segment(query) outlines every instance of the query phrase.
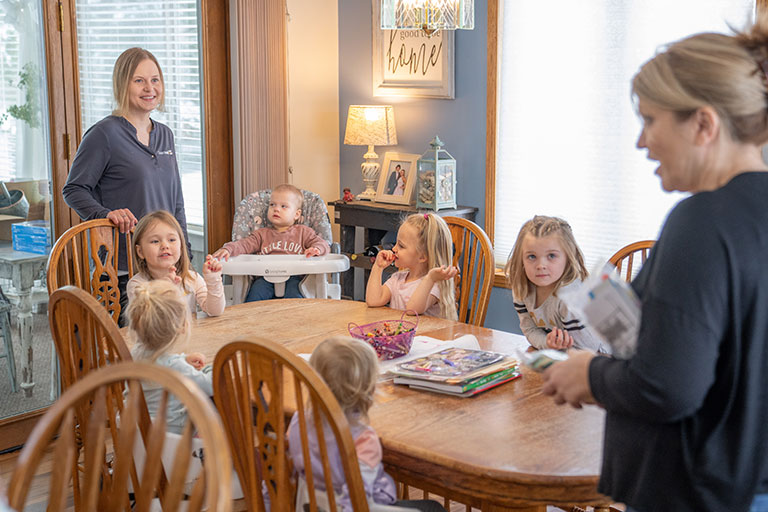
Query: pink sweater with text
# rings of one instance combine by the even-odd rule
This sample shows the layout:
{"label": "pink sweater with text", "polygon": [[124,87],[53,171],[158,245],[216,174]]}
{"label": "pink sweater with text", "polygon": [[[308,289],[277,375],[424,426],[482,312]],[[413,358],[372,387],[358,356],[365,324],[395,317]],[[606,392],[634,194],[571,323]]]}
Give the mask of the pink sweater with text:
{"label": "pink sweater with text", "polygon": [[303,254],[309,247],[317,247],[320,251],[319,255],[326,255],[329,251],[329,245],[325,240],[318,236],[314,230],[305,225],[295,224],[283,232],[279,232],[273,228],[261,228],[254,231],[247,237],[240,240],[226,243],[224,247],[233,257],[242,254]]}

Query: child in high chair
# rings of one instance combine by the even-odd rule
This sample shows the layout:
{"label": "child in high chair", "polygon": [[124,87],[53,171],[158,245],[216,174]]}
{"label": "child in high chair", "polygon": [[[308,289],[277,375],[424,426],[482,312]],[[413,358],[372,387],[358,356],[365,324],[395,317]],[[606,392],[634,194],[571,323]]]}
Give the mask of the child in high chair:
{"label": "child in high chair", "polygon": [[126,286],[129,302],[133,300],[137,285],[156,279],[166,279],[177,285],[185,295],[190,312],[195,315],[197,304],[208,316],[219,316],[225,308],[225,300],[221,273],[222,267],[219,261],[208,255],[203,265],[203,275],[201,276],[191,268],[182,230],[177,220],[168,212],[160,210],[144,215],[135,228],[133,239],[134,243],[133,256],[139,270],[131,279]]}
{"label": "child in high chair", "polygon": [[[317,346],[310,357],[310,364],[325,381],[344,412],[349,424],[356,451],[365,491],[368,498],[378,504],[393,505],[430,512],[445,511],[443,507],[431,500],[397,501],[394,481],[384,470],[382,463],[382,450],[380,441],[375,431],[368,423],[368,412],[373,403],[375,389],[379,374],[377,355],[372,347],[365,342],[340,336],[327,339]],[[339,496],[338,505],[343,512],[351,511],[351,504],[346,489],[346,480],[338,448],[331,434],[324,432],[334,489]],[[324,489],[324,476],[320,448],[312,417],[313,411],[308,410],[305,417],[314,482],[318,488]],[[299,413],[295,412],[287,430],[289,452],[295,469],[300,475],[305,476],[305,467],[299,423]]]}
{"label": "child in high chair", "polygon": [[[243,254],[303,254],[307,257],[326,255],[329,251],[329,244],[324,240],[310,227],[296,223],[302,215],[303,195],[299,189],[289,184],[283,184],[273,188],[267,215],[273,227],[265,227],[254,230],[247,238],[227,243],[213,254],[214,258],[227,260],[232,256]],[[274,284],[262,278],[256,278],[252,284],[244,302],[249,302],[276,298]],[[304,276],[296,275],[290,277],[285,284],[284,298],[304,298],[298,286]]]}
{"label": "child in high chair", "polygon": [[536,216],[522,226],[505,269],[508,281],[512,289],[514,307],[519,316],[521,328],[529,343],[537,349],[549,348],[563,350],[571,347],[605,353],[610,353],[609,347],[601,342],[581,321],[569,311],[565,303],[558,298],[558,292],[572,286],[578,286],[587,276],[582,253],[576,243],[571,228],[567,222],[556,217]]}
{"label": "child in high chair", "polygon": [[[393,249],[380,251],[371,270],[366,290],[366,304],[373,307],[388,305],[394,309],[414,311],[419,314],[424,314],[454,320],[458,318],[456,306],[453,279],[458,273],[458,269],[452,265],[452,240],[449,228],[443,219],[436,214],[412,214],[403,222],[397,233],[397,242]],[[382,271],[392,263],[399,269],[382,285]]]}
{"label": "child in high chair", "polygon": [[[131,351],[132,358],[137,361],[144,360],[170,368],[193,380],[209,396],[213,396],[212,373],[201,371],[205,364],[205,357],[199,353],[173,353],[185,344],[190,333],[190,314],[188,304],[177,285],[166,279],[159,279],[135,284],[127,312],[129,331],[135,343]],[[181,434],[187,418],[187,412],[181,401],[170,395],[167,404],[167,431]],[[144,393],[150,415],[155,418],[164,390],[144,387]]]}

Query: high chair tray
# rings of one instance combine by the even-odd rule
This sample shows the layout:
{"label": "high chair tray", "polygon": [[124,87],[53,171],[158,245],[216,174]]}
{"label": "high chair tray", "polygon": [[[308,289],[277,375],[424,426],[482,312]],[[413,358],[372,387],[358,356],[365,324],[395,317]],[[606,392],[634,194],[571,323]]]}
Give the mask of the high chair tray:
{"label": "high chair tray", "polygon": [[346,255],[338,254],[328,254],[324,256],[306,258],[304,255],[241,255],[231,258],[227,261],[222,261],[222,273],[230,275],[290,276],[295,275],[332,273],[345,271],[350,268],[349,260]]}

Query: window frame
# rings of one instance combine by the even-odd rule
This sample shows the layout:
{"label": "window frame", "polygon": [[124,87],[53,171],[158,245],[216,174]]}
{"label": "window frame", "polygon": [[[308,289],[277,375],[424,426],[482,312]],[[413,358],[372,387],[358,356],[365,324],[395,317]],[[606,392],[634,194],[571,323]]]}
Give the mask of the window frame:
{"label": "window frame", "polygon": [[[203,112],[204,180],[205,188],[204,199],[207,252],[211,252],[229,240],[234,212],[232,138],[232,104],[230,75],[229,10],[227,0],[200,0]],[[56,33],[60,34],[62,59],[56,68],[61,74],[49,72],[49,96],[64,87],[65,115],[60,123],[64,128],[54,136],[54,120],[61,114],[52,112],[57,103],[51,101],[52,151],[55,155],[53,179],[55,222],[55,237],[59,236],[67,229],[81,221],[65,203],[61,192],[83,133],[80,106],[75,7],[76,0],[61,0],[62,22],[60,26],[48,26],[46,32],[46,57],[55,52]],[[57,140],[69,145],[59,150],[55,147]],[[67,90],[67,83],[73,84],[71,90]],[[45,13],[48,21],[51,13]]]}
{"label": "window frame", "polygon": [[[496,165],[498,136],[499,80],[499,71],[501,55],[500,45],[502,41],[502,36],[500,20],[503,19],[503,3],[498,0],[487,0],[487,18],[488,32],[487,55],[487,101],[486,124],[486,152],[485,229],[493,245],[494,242],[496,183]],[[509,288],[502,268],[496,267],[494,278],[494,287]],[[756,0],[757,19],[761,19],[768,15],[768,0]]]}

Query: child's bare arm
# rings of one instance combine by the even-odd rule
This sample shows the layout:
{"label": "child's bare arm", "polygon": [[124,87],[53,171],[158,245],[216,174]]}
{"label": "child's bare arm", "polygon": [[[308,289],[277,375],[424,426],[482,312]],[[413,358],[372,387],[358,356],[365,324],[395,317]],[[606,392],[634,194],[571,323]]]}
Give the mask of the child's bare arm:
{"label": "child's bare arm", "polygon": [[433,305],[437,303],[439,299],[430,293],[435,283],[455,277],[458,273],[458,268],[454,266],[442,266],[431,269],[419,284],[406,305],[407,309],[412,310],[419,314],[422,314]]}
{"label": "child's bare arm", "polygon": [[374,307],[383,306],[389,303],[391,296],[390,289],[382,284],[382,279],[383,269],[390,265],[395,259],[394,253],[385,250],[379,252],[374,263],[371,270],[366,289],[366,302],[368,306]]}

